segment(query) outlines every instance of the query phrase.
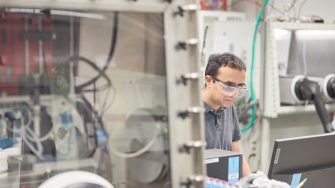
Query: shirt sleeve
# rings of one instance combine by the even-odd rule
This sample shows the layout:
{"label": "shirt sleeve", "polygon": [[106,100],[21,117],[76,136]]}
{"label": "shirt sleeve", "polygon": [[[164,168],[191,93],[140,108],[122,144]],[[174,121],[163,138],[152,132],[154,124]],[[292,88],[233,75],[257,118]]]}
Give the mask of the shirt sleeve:
{"label": "shirt sleeve", "polygon": [[236,112],[234,107],[232,107],[232,116],[234,128],[233,137],[232,141],[235,142],[235,141],[239,141],[241,138],[240,130],[239,125],[239,123],[237,117]]}

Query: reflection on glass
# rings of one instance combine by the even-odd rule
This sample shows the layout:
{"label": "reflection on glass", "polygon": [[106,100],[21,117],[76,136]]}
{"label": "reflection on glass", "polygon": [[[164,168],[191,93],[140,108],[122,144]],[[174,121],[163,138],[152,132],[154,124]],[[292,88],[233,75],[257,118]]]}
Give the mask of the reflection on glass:
{"label": "reflection on glass", "polygon": [[165,59],[163,18],[161,14],[108,12],[83,12],[64,10],[26,9],[8,9],[1,9],[0,28],[0,146],[0,172],[7,176],[1,176],[1,182],[8,187],[20,184],[30,185],[36,187],[52,176],[65,171],[80,170],[93,172],[105,178],[117,187],[159,187],[169,184],[168,164],[168,133]]}

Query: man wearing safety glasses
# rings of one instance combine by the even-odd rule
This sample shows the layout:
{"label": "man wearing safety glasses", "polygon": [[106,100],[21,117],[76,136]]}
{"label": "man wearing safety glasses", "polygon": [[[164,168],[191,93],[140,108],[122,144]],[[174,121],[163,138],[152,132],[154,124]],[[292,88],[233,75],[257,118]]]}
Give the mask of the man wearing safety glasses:
{"label": "man wearing safety glasses", "polygon": [[[236,114],[233,104],[237,98],[241,97],[247,93],[247,89],[245,85],[245,79],[246,67],[241,59],[232,54],[225,53],[223,54],[214,54],[209,57],[205,72],[205,86],[202,91],[202,99],[205,104],[205,135],[207,144],[205,149],[222,149],[240,153],[240,140],[241,138],[238,120]],[[250,168],[246,160],[243,157],[243,176],[246,176],[250,174]]]}

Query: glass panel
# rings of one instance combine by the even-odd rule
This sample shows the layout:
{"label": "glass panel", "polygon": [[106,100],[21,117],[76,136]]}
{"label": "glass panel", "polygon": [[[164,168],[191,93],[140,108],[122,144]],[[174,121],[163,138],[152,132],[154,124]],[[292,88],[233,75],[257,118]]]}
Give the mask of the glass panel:
{"label": "glass panel", "polygon": [[[1,187],[16,187],[20,186],[36,187],[53,179],[55,175],[76,170],[91,172],[104,178],[117,187],[170,187],[169,172],[167,105],[163,15],[154,13],[96,12],[83,12],[64,10],[19,9],[8,8],[2,9],[0,21],[0,144],[0,175]],[[82,185],[86,183],[99,184],[99,182],[88,182],[84,174],[78,180],[72,173],[68,183]]]}

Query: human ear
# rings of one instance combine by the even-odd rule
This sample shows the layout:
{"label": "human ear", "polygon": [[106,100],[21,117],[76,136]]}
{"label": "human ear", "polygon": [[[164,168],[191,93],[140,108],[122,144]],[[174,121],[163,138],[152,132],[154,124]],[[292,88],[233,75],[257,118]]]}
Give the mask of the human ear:
{"label": "human ear", "polygon": [[209,86],[213,84],[213,80],[211,76],[207,75],[205,77],[205,82],[206,86]]}

